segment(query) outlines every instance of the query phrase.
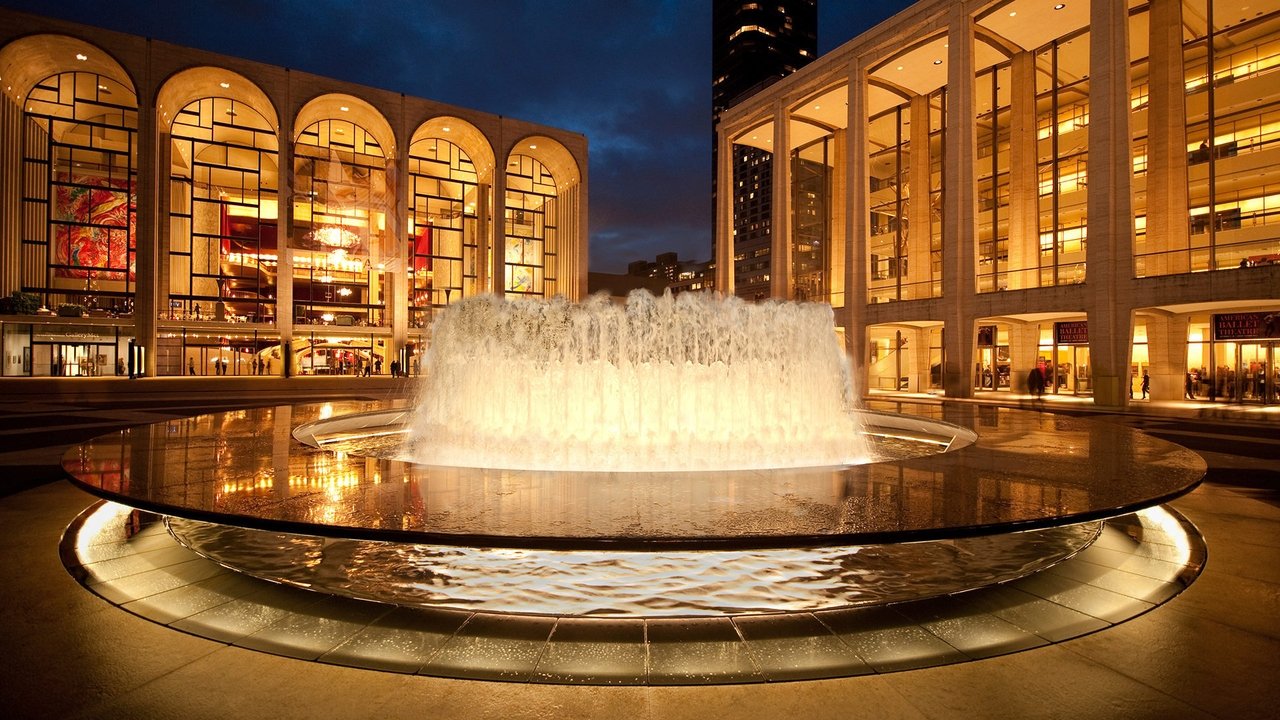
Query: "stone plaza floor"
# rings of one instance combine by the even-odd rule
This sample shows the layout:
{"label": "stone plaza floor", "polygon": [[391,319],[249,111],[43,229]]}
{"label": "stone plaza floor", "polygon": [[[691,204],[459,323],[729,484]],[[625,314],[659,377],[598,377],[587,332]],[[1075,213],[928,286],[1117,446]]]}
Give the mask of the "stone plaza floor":
{"label": "stone plaza floor", "polygon": [[197,637],[136,617],[86,591],[66,570],[57,548],[66,525],[96,500],[63,480],[57,463],[66,445],[118,427],[227,407],[232,401],[170,397],[125,404],[26,400],[0,403],[0,628],[5,650],[0,656],[0,707],[6,717],[203,718],[431,717],[826,718],[1084,717],[1165,718],[1270,718],[1280,702],[1280,423],[1217,409],[1210,418],[1153,404],[1125,414],[1100,413],[1088,406],[1048,408],[1092,415],[1099,421],[1132,425],[1200,452],[1210,467],[1204,484],[1172,505],[1199,528],[1209,548],[1206,569],[1188,590],[1150,612],[1100,632],[1014,654],[935,667],[817,681],[733,684],[704,687],[609,687],[458,680],[349,668],[272,655]]}

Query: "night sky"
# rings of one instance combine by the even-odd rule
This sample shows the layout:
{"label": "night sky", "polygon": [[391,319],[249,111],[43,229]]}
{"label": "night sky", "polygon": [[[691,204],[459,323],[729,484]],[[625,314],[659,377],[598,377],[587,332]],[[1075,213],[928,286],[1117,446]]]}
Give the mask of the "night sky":
{"label": "night sky", "polygon": [[[684,259],[709,260],[711,236],[710,163],[710,2],[706,0],[554,0],[454,2],[411,0],[222,0],[218,2],[126,0],[0,0],[0,5],[286,67],[583,133],[589,140],[590,266],[593,271],[625,272],[627,262],[674,250]],[[819,0],[819,52],[825,53],[911,4],[909,0]]]}

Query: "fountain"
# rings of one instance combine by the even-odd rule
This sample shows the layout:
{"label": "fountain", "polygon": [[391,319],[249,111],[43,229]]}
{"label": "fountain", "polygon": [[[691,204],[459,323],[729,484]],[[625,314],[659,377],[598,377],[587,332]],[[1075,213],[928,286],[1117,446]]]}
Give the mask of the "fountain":
{"label": "fountain", "polygon": [[[1170,598],[1195,576],[1202,550],[1193,527],[1160,505],[1196,487],[1205,467],[1194,453],[1130,429],[1050,414],[959,404],[904,405],[891,412],[855,408],[850,371],[826,306],[688,296],[632,295],[623,307],[595,297],[582,304],[472,297],[441,314],[418,392],[412,401],[307,405],[230,411],[122,431],[74,447],[63,460],[72,480],[114,503],[89,510],[67,533],[63,549],[90,586],[112,580],[95,572],[96,556],[126,554],[139,525],[129,507],[166,516],[139,536],[151,548],[159,534],[214,570],[227,567],[246,584],[246,599],[225,612],[212,607],[177,624],[188,632],[222,638],[227,616],[253,618],[259,578],[299,593],[346,599],[336,617],[380,613],[367,606],[411,608],[415,651],[402,660],[407,671],[452,676],[575,682],[609,681],[562,658],[583,644],[616,647],[622,683],[674,683],[837,676],[858,673],[844,648],[896,645],[896,634],[929,633],[909,619],[922,602],[945,622],[974,622],[963,605],[949,615],[935,603],[954,597],[1009,603],[1010,594],[1071,607],[1073,595],[1037,596],[1055,570],[1084,562],[1063,577],[1091,576],[1116,553],[1158,551],[1175,574],[1107,617],[1129,617]],[[1069,619],[1090,609],[1073,614],[1036,611],[1049,625],[1029,628],[1036,637],[1071,637],[1092,627]],[[754,632],[808,657],[824,646],[828,655],[797,674],[787,652],[748,651]],[[405,621],[398,610],[359,631],[371,643],[400,643]],[[681,643],[709,642],[719,636],[696,669],[680,669]],[[374,662],[333,648],[333,661],[365,667],[400,667],[382,655]],[[518,664],[531,652],[538,668]],[[304,638],[297,654],[314,653]]]}
{"label": "fountain", "polygon": [[834,333],[831,307],[817,304],[775,303],[748,304],[738,299],[691,293],[656,298],[644,290],[632,292],[624,307],[598,295],[577,306],[562,300],[506,302],[491,296],[473,297],[449,308],[437,321],[411,428],[410,459],[433,465],[553,470],[632,471],[726,470],[846,465],[866,461],[866,445],[853,409],[853,390],[848,364]]}

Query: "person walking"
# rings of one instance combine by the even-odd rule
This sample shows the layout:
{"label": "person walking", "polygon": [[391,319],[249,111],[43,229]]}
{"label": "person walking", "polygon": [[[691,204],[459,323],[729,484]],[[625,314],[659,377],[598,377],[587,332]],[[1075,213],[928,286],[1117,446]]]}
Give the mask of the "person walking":
{"label": "person walking", "polygon": [[1184,377],[1184,393],[1185,399],[1195,400],[1194,391],[1194,382],[1192,374],[1189,370]]}
{"label": "person walking", "polygon": [[1042,397],[1045,389],[1045,376],[1038,366],[1032,368],[1028,375],[1028,389],[1037,399]]}
{"label": "person walking", "polygon": [[1148,399],[1148,395],[1150,388],[1150,378],[1148,372],[1144,369],[1142,378],[1141,389],[1142,399]]}

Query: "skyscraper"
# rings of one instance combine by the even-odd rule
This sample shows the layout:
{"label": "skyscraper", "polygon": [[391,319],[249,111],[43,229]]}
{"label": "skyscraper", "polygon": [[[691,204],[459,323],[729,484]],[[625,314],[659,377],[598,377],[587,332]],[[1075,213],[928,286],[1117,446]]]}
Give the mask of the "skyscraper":
{"label": "skyscraper", "polygon": [[[717,157],[714,130],[722,111],[812,61],[817,53],[817,19],[816,0],[783,0],[775,3],[743,2],[739,0],[714,0],[713,5],[713,165]],[[749,147],[738,147],[733,168],[735,293],[746,298],[765,297],[769,292],[770,264],[772,153]],[[713,172],[713,199],[718,190]]]}

